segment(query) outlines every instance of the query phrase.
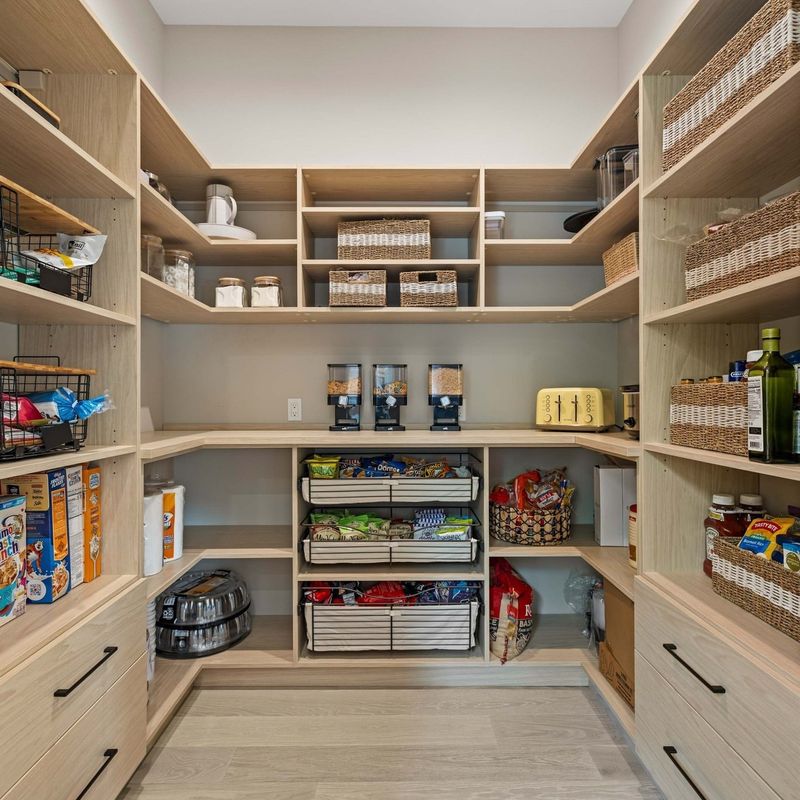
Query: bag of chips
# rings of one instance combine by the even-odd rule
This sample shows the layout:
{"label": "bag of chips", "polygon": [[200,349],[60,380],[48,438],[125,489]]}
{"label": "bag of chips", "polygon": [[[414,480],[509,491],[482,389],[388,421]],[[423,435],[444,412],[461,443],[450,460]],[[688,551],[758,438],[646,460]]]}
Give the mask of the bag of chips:
{"label": "bag of chips", "polygon": [[490,642],[491,652],[503,663],[518,656],[526,647],[531,639],[533,627],[533,590],[511,566],[507,560],[502,558],[493,558],[491,562],[490,581]]}

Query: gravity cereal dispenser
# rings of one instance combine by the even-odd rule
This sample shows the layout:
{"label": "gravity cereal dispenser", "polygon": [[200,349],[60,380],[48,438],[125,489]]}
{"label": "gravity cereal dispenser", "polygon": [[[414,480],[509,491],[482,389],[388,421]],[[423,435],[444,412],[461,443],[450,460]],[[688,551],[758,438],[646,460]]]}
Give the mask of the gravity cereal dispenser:
{"label": "gravity cereal dispenser", "polygon": [[360,431],[360,409],[362,398],[362,380],[360,364],[328,364],[329,373],[327,390],[328,404],[335,407],[335,424],[328,427],[332,431]]}
{"label": "gravity cereal dispenser", "polygon": [[375,408],[375,431],[402,431],[406,428],[400,424],[400,407],[407,404],[408,385],[407,380],[407,364],[373,364],[373,400]]}
{"label": "gravity cereal dispenser", "polygon": [[430,364],[428,387],[429,405],[433,406],[433,423],[430,429],[434,431],[455,431],[460,430],[459,419],[459,408],[463,399],[463,364]]}

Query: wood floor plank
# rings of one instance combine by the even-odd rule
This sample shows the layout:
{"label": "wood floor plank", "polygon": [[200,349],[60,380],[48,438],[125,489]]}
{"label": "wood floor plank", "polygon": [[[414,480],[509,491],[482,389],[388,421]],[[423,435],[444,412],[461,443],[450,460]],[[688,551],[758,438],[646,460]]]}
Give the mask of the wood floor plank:
{"label": "wood floor plank", "polygon": [[581,714],[577,715],[541,714],[536,716],[519,719],[515,717],[509,719],[499,715],[491,715],[492,725],[498,740],[508,740],[512,735],[515,743],[528,745],[565,743],[608,744],[619,744],[624,743],[621,734],[608,724],[607,720],[596,715]]}
{"label": "wood floor plank", "polygon": [[159,745],[150,751],[130,780],[131,785],[154,783],[185,784],[189,785],[220,784],[231,760],[236,751],[232,747],[184,748],[174,747],[164,748]]}
{"label": "wood floor plank", "polygon": [[117,800],[315,800],[317,793],[317,785],[312,783],[278,783],[260,782],[251,784],[237,783],[230,783],[223,787],[198,786],[194,785],[182,787],[171,784],[162,784],[131,787],[121,794]]}

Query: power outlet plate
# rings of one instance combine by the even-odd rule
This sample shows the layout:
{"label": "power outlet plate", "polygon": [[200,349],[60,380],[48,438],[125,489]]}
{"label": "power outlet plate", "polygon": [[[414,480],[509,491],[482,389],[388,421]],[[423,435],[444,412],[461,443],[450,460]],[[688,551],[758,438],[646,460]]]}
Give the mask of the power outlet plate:
{"label": "power outlet plate", "polygon": [[302,421],[302,400],[299,398],[290,398],[288,401],[288,421],[293,422],[297,422]]}

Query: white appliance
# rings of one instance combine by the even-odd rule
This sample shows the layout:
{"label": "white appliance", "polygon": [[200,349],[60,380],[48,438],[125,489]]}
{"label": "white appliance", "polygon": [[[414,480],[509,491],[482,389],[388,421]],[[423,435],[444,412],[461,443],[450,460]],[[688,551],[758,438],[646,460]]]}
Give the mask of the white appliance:
{"label": "white appliance", "polygon": [[595,541],[602,546],[628,547],[628,508],[636,502],[636,467],[632,465],[621,467],[610,465],[600,465],[594,467],[594,497]]}
{"label": "white appliance", "polygon": [[206,206],[207,222],[197,224],[198,229],[209,238],[219,239],[255,240],[257,235],[252,231],[234,224],[238,208],[230,186],[218,183],[207,185],[206,196]]}

